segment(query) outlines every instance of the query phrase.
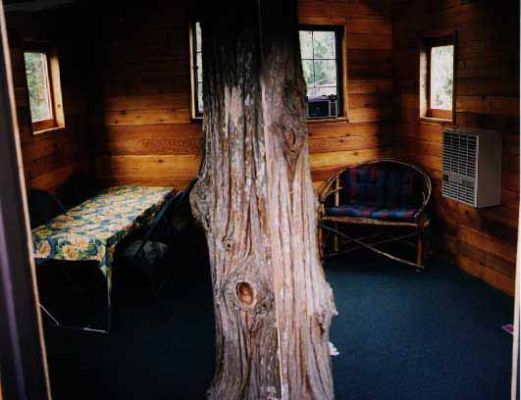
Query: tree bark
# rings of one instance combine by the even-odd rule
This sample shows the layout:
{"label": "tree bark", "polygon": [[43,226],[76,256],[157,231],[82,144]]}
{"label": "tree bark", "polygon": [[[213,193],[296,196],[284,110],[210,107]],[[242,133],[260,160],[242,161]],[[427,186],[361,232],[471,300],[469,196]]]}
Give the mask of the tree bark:
{"label": "tree bark", "polygon": [[199,180],[190,196],[194,213],[205,229],[208,243],[213,287],[216,331],[216,371],[207,396],[212,399],[334,399],[331,365],[328,343],[331,318],[336,314],[332,292],[325,279],[318,253],[316,230],[317,203],[310,176],[305,108],[305,90],[298,43],[296,0],[228,0],[219,3],[219,10],[207,3],[202,20],[205,112],[203,122],[205,156],[201,167]]}

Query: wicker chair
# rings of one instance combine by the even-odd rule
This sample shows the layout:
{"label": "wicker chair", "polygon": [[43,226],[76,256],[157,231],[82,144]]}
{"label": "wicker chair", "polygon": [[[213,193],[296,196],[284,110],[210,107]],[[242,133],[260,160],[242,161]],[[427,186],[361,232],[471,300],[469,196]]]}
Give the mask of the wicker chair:
{"label": "wicker chair", "polygon": [[[341,170],[329,179],[319,196],[320,205],[319,214],[320,226],[318,231],[322,258],[338,254],[344,254],[357,249],[364,248],[391,259],[411,266],[420,270],[424,269],[425,237],[426,231],[430,224],[428,208],[432,191],[431,178],[419,167],[404,161],[395,159],[381,159],[351,166]],[[410,261],[385,251],[380,247],[403,240],[416,248],[416,261]],[[372,227],[363,236],[355,237],[347,233],[342,227],[348,225],[366,225]],[[392,228],[401,228],[402,233],[389,236],[386,231]],[[333,239],[332,250],[326,253],[326,237]]]}

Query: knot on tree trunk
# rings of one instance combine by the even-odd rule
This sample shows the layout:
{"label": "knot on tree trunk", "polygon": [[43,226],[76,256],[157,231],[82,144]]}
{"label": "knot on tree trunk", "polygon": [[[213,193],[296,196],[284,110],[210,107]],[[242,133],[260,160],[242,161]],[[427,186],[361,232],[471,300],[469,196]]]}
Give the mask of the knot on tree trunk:
{"label": "knot on tree trunk", "polygon": [[284,116],[278,121],[273,123],[270,128],[274,132],[279,132],[280,143],[278,147],[282,149],[284,158],[288,167],[288,170],[290,182],[292,182],[296,173],[298,161],[302,154],[303,147],[305,143],[305,132],[303,132],[300,126],[295,126],[295,121],[291,117]]}
{"label": "knot on tree trunk", "polygon": [[234,240],[232,236],[227,236],[223,238],[222,243],[225,250],[225,251],[230,252],[233,250]]}
{"label": "knot on tree trunk", "polygon": [[251,285],[247,282],[239,282],[236,289],[237,291],[237,296],[240,302],[245,305],[250,305],[253,303],[255,294],[253,289]]}
{"label": "knot on tree trunk", "polygon": [[284,138],[286,143],[285,152],[287,158],[292,160],[297,158],[300,152],[301,142],[297,140],[298,136],[294,128],[290,128],[286,127]]}
{"label": "knot on tree trunk", "polygon": [[222,294],[226,303],[241,311],[258,316],[265,314],[271,310],[274,306],[274,295],[269,284],[265,282],[259,281],[258,277],[255,278],[241,274],[235,274],[223,283]]}

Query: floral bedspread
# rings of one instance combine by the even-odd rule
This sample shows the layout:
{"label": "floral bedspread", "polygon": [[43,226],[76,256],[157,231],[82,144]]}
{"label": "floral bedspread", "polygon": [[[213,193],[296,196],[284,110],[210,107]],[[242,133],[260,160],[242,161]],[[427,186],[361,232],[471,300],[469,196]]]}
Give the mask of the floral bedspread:
{"label": "floral bedspread", "polygon": [[32,232],[35,258],[67,260],[71,261],[84,260],[94,260],[100,262],[100,267],[110,284],[111,267],[115,246],[120,241],[132,230],[151,221],[165,200],[173,193],[173,189],[168,187],[120,186],[110,188],[53,219],[50,223],[35,228]]}

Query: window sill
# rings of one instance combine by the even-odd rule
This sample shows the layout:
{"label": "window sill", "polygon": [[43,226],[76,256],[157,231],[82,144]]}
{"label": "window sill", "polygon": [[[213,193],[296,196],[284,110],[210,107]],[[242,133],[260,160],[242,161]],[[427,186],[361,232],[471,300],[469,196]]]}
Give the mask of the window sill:
{"label": "window sill", "polygon": [[37,130],[33,130],[33,135],[36,136],[37,136],[49,133],[58,133],[62,131],[65,131],[65,127],[63,126],[55,126],[57,127],[46,128],[48,129]]}
{"label": "window sill", "polygon": [[[309,123],[313,124],[317,123],[338,122],[346,122],[347,124],[348,120],[347,117],[338,117],[334,118],[320,118],[306,119],[306,122]],[[203,119],[203,117],[192,117],[192,122],[197,123],[201,123]]]}
{"label": "window sill", "polygon": [[339,117],[333,118],[315,118],[307,119],[307,123],[313,124],[316,123],[335,122],[346,122],[347,124],[348,120],[347,117],[343,116]]}
{"label": "window sill", "polygon": [[430,117],[424,116],[419,118],[421,120],[419,121],[425,122],[444,123],[453,123],[453,119],[449,119]]}

